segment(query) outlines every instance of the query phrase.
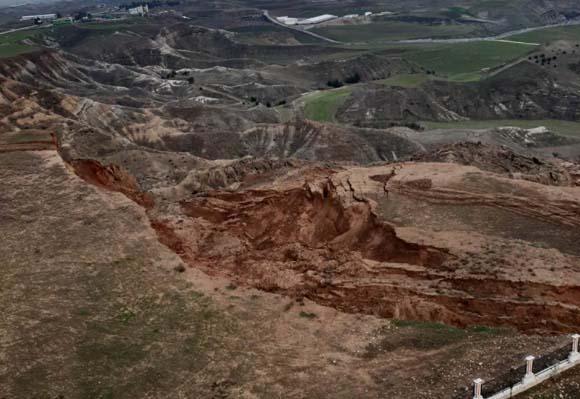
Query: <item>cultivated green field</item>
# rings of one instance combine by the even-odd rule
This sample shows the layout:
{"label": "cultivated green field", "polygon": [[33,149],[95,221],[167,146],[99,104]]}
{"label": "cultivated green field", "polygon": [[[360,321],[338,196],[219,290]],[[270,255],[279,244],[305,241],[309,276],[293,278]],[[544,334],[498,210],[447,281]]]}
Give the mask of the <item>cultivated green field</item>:
{"label": "cultivated green field", "polygon": [[504,126],[511,126],[525,128],[533,128],[541,126],[545,126],[555,133],[566,136],[573,137],[580,137],[580,122],[553,120],[468,120],[470,121],[446,122],[422,122],[429,129],[486,129]]}
{"label": "cultivated green field", "polygon": [[6,58],[33,51],[37,49],[37,47],[27,45],[21,43],[23,40],[31,38],[38,33],[33,30],[28,30],[26,31],[20,31],[8,34],[0,35],[0,58]]}
{"label": "cultivated green field", "polygon": [[318,92],[308,95],[304,99],[305,104],[304,109],[306,118],[312,120],[322,122],[334,122],[336,113],[340,106],[341,106],[351,93],[350,88],[346,87],[337,89]]}
{"label": "cultivated green field", "polygon": [[384,84],[388,86],[395,86],[407,88],[412,88],[421,86],[424,83],[430,80],[430,76],[425,74],[404,74],[392,76],[386,79],[377,82]]}
{"label": "cultivated green field", "polygon": [[449,37],[464,36],[474,32],[475,27],[466,25],[426,25],[394,21],[387,22],[377,22],[368,24],[356,25],[328,26],[311,30],[314,32],[341,42],[350,43],[354,42],[377,43],[389,41],[423,38],[444,38]]}
{"label": "cultivated green field", "polygon": [[403,56],[427,69],[435,71],[439,75],[455,81],[470,81],[479,79],[483,69],[496,67],[524,56],[535,49],[530,46],[514,43],[482,41],[478,42],[448,44],[442,45],[434,45],[430,48],[422,47],[414,51],[409,52]]}
{"label": "cultivated green field", "polygon": [[512,36],[507,39],[511,40],[533,43],[547,43],[560,40],[580,41],[580,25],[574,25],[572,26],[567,26],[545,29]]}
{"label": "cultivated green field", "polygon": [[81,28],[85,29],[98,30],[116,30],[128,28],[132,26],[131,24],[114,23],[108,24],[86,24],[81,26]]}
{"label": "cultivated green field", "polygon": [[322,40],[307,34],[289,30],[273,24],[271,25],[258,25],[244,26],[231,29],[229,30],[239,34],[238,39],[246,42],[250,44],[263,44],[259,41],[269,37],[275,39],[282,35],[290,35],[295,37],[300,43],[307,44],[315,44],[324,43]]}

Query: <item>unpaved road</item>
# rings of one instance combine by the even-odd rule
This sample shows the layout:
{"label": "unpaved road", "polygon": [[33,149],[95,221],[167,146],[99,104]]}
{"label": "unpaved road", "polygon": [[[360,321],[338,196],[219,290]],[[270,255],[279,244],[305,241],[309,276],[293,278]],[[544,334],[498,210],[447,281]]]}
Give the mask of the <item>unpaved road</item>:
{"label": "unpaved road", "polygon": [[29,26],[21,28],[12,29],[5,31],[0,32],[0,35],[4,35],[20,31],[24,31],[28,30],[45,28],[49,28],[53,26],[52,24],[48,24],[50,25],[35,26],[37,27],[31,26],[33,27]]}
{"label": "unpaved road", "polygon": [[407,40],[389,41],[383,42],[389,44],[414,44],[437,43],[447,44],[475,42],[482,41],[498,41],[512,36],[545,29],[565,26],[580,25],[580,20],[575,20],[573,21],[569,21],[562,23],[547,25],[532,27],[506,32],[498,35],[485,37],[458,38],[448,39],[435,39],[431,38]]}

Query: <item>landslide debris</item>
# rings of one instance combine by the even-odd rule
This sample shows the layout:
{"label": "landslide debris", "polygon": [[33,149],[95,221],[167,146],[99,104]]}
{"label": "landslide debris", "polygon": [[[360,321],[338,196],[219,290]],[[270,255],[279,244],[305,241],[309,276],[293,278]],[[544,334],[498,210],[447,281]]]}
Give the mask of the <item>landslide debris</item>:
{"label": "landslide debris", "polygon": [[[154,212],[153,224],[163,242],[178,253],[189,265],[214,275],[225,276],[239,284],[300,298],[304,297],[345,311],[406,319],[438,321],[459,326],[482,325],[512,326],[525,331],[559,332],[572,331],[578,322],[576,292],[580,276],[574,265],[578,265],[579,256],[530,244],[518,239],[517,226],[514,238],[499,238],[489,231],[465,224],[460,232],[454,224],[464,223],[461,208],[478,212],[482,206],[496,213],[522,219],[519,223],[550,223],[568,236],[580,224],[580,205],[576,189],[508,179],[476,168],[447,163],[411,163],[365,168],[350,167],[315,172],[305,184],[299,175],[270,185],[266,181],[254,189],[214,190],[180,201],[180,210],[173,207],[170,213]],[[415,206],[420,217],[426,205],[444,209],[450,226],[417,223],[402,227],[396,216],[394,225],[384,208]],[[466,184],[477,173],[488,183],[484,186]],[[509,195],[504,193],[506,185],[512,185]],[[433,217],[439,219],[438,209],[433,209]],[[547,256],[551,257],[551,263],[543,263]]]}

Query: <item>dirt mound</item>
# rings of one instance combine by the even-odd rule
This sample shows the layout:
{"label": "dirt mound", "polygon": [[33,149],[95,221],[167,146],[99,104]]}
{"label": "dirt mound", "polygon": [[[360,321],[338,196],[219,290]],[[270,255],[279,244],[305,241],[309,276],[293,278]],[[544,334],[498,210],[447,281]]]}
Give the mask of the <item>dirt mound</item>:
{"label": "dirt mound", "polygon": [[574,184],[572,177],[564,168],[550,162],[535,157],[518,154],[506,147],[502,147],[469,142],[463,142],[444,146],[435,150],[413,156],[411,160],[422,162],[437,162],[454,163],[474,166],[482,170],[509,175],[510,177],[523,179],[549,185],[564,186],[570,186]]}

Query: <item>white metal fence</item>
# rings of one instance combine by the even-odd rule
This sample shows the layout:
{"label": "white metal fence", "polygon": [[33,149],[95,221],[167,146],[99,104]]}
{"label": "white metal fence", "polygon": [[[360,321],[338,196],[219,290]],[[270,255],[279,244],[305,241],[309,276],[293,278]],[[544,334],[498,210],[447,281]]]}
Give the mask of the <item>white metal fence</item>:
{"label": "white metal fence", "polygon": [[580,364],[580,355],[578,351],[578,347],[580,335],[572,335],[572,343],[571,348],[566,359],[560,360],[555,356],[556,363],[549,365],[545,368],[536,372],[534,370],[534,361],[537,359],[533,356],[526,357],[525,373],[519,382],[509,383],[509,387],[501,389],[497,392],[493,394],[485,396],[482,390],[485,381],[479,378],[473,381],[474,385],[473,395],[473,399],[506,399],[511,398],[536,386],[544,381],[565,371],[579,364]]}

